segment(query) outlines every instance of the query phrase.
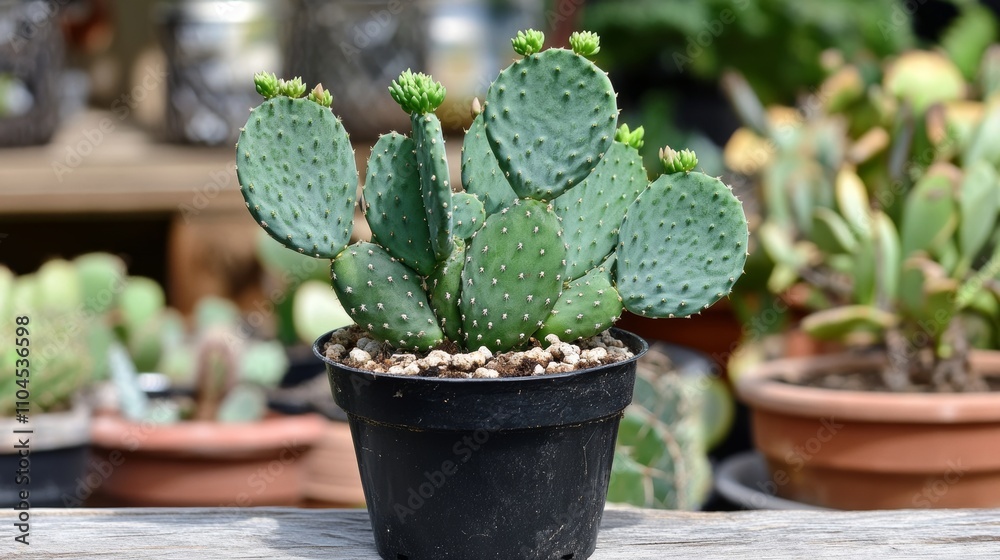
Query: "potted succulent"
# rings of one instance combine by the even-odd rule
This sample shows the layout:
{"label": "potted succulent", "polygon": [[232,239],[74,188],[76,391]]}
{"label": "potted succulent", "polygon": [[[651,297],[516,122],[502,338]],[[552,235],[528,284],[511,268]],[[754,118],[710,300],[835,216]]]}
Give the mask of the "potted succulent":
{"label": "potted succulent", "polygon": [[17,276],[0,264],[0,314],[3,318],[0,334],[6,342],[0,356],[0,425],[3,431],[3,449],[0,453],[0,465],[8,474],[0,483],[0,502],[5,507],[60,507],[74,504],[64,501],[86,475],[89,445],[90,408],[82,391],[101,373],[100,353],[94,350],[103,334],[100,328],[103,309],[98,300],[111,294],[111,284],[102,285],[92,272],[118,260],[109,255],[95,254],[81,257],[72,262],[60,259],[48,260],[34,273]]}
{"label": "potted succulent", "polygon": [[891,60],[884,69],[844,66],[836,70],[802,113],[781,107],[755,111],[750,92],[743,92],[743,109],[758,126],[738,132],[727,149],[733,165],[747,167],[758,180],[767,212],[754,234],[775,264],[768,283],[774,294],[803,285],[815,310],[800,325],[811,337],[844,343],[855,351],[809,358],[764,362],[738,378],[737,392],[752,407],[756,445],[769,464],[770,480],[761,483],[780,496],[815,505],[847,509],[1000,506],[1000,461],[988,443],[1000,435],[1000,401],[997,354],[973,348],[996,348],[1000,315],[996,278],[1000,265],[1000,201],[994,133],[1000,110],[996,95],[999,52],[992,50],[985,55],[977,81],[967,84],[957,66],[938,51],[911,51]]}
{"label": "potted succulent", "polygon": [[[323,432],[324,420],[317,414],[280,415],[269,412],[268,389],[276,386],[287,368],[287,359],[281,343],[249,340],[238,309],[230,301],[204,297],[194,309],[194,331],[187,334],[175,311],[165,307],[159,285],[131,278],[121,297],[119,318],[123,343],[111,344],[109,365],[116,406],[108,410],[99,410],[91,428],[99,484],[92,485],[83,500],[96,489],[94,503],[139,506],[221,506],[298,505],[301,501],[306,453]],[[152,392],[141,381],[147,378],[170,380]],[[137,325],[121,317],[143,318]]]}
{"label": "potted succulent", "polygon": [[463,142],[461,182],[451,180],[437,109],[445,89],[426,75],[406,71],[391,85],[390,94],[410,116],[413,134],[386,133],[373,147],[364,182],[363,206],[373,239],[348,246],[359,182],[351,142],[330,109],[331,96],[318,85],[306,99],[303,83],[260,73],[254,81],[266,100],[252,111],[236,149],[238,176],[251,215],[272,237],[298,252],[330,260],[333,289],[357,325],[319,337],[314,350],[325,359],[335,399],[348,414],[376,545],[382,558],[586,558],[593,553],[607,489],[619,419],[632,396],[636,359],[647,347],[639,337],[610,328],[625,308],[650,317],[685,317],[727,295],[743,267],[748,232],[741,204],[723,182],[695,171],[694,153],[663,150],[665,173],[650,184],[639,157],[643,130],[618,127],[616,95],[606,74],[586,58],[599,50],[599,38],[591,33],[574,33],[570,49],[542,49],[543,34],[530,29],[511,40],[521,56],[494,80]]}

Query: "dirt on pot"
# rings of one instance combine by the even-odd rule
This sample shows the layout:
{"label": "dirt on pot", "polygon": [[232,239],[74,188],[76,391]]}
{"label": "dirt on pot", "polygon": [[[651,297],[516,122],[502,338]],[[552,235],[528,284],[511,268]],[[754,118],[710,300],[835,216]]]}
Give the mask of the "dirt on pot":
{"label": "dirt on pot", "polygon": [[560,341],[555,335],[549,335],[543,342],[532,338],[529,349],[495,354],[485,347],[466,353],[451,343],[425,353],[401,353],[374,339],[357,325],[334,332],[323,348],[326,357],[343,365],[376,373],[447,378],[486,378],[517,377],[563,373],[624,361],[634,356],[625,343],[615,338],[607,331],[572,344]]}

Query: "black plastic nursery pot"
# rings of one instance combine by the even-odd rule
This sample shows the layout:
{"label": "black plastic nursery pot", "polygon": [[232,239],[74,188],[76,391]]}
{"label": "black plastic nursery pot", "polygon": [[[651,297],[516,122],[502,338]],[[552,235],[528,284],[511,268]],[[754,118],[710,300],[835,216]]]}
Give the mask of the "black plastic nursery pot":
{"label": "black plastic nursery pot", "polygon": [[376,374],[342,365],[323,358],[322,349],[331,333],[318,338],[313,349],[325,361],[336,403],[347,412],[377,550],[384,560],[583,560],[594,552],[608,487],[619,422],[632,397],[637,359],[648,349],[645,341],[634,334],[615,329],[614,336],[625,343],[636,356],[628,361],[562,374],[496,379],[446,379]]}

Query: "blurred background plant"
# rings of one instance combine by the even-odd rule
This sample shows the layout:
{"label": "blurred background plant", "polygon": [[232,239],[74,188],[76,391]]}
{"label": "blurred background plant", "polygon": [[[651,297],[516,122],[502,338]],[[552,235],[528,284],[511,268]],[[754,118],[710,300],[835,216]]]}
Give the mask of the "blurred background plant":
{"label": "blurred background plant", "polygon": [[727,436],[734,418],[734,402],[716,367],[707,357],[684,347],[656,342],[638,362],[634,399],[627,409],[620,426],[608,497],[609,502],[626,503],[641,507],[688,510],[699,510],[708,499],[712,484],[712,468],[707,454]]}
{"label": "blurred background plant", "polygon": [[763,106],[744,79],[732,74],[725,82],[748,126],[737,131],[726,146],[726,165],[754,179],[761,204],[754,236],[772,265],[766,284],[771,294],[780,295],[805,286],[799,297],[813,312],[802,320],[802,327],[811,337],[887,347],[889,362],[881,381],[886,388],[901,391],[924,387],[952,391],[983,389],[983,382],[970,376],[966,361],[969,347],[997,348],[1000,310],[996,280],[1000,267],[1000,202],[997,167],[1000,159],[996,133],[1000,111],[995,94],[1000,87],[1000,48],[991,46],[996,29],[962,16],[946,34],[946,46],[939,51],[911,50],[881,62],[831,67],[829,75],[804,107]]}

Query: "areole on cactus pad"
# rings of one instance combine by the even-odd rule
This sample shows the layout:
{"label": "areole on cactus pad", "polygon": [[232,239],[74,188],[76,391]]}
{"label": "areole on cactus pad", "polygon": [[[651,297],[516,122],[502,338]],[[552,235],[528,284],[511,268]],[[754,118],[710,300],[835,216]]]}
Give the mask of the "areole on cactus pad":
{"label": "areole on cactus pad", "polygon": [[617,96],[606,74],[586,57],[599,51],[599,38],[591,33],[573,34],[570,49],[542,49],[543,34],[528,30],[512,41],[521,58],[499,73],[464,139],[460,191],[452,184],[440,122],[433,113],[444,99],[446,89],[427,75],[406,71],[391,85],[390,94],[411,117],[412,137],[393,132],[381,137],[373,149],[364,178],[362,207],[372,231],[372,240],[350,245],[358,176],[349,137],[329,108],[329,94],[318,86],[304,99],[305,86],[298,80],[285,81],[260,73],[254,79],[266,101],[253,110],[237,146],[238,172],[242,193],[254,218],[273,237],[290,249],[332,261],[332,286],[354,320],[376,338],[400,350],[427,351],[448,340],[465,349],[511,350],[553,333],[566,342],[599,333],[611,326],[625,309],[648,317],[682,317],[696,313],[728,294],[744,267],[748,233],[743,207],[724,183],[694,170],[698,160],[688,151],[661,150],[665,173],[651,183],[639,155],[644,131],[618,125]]}

